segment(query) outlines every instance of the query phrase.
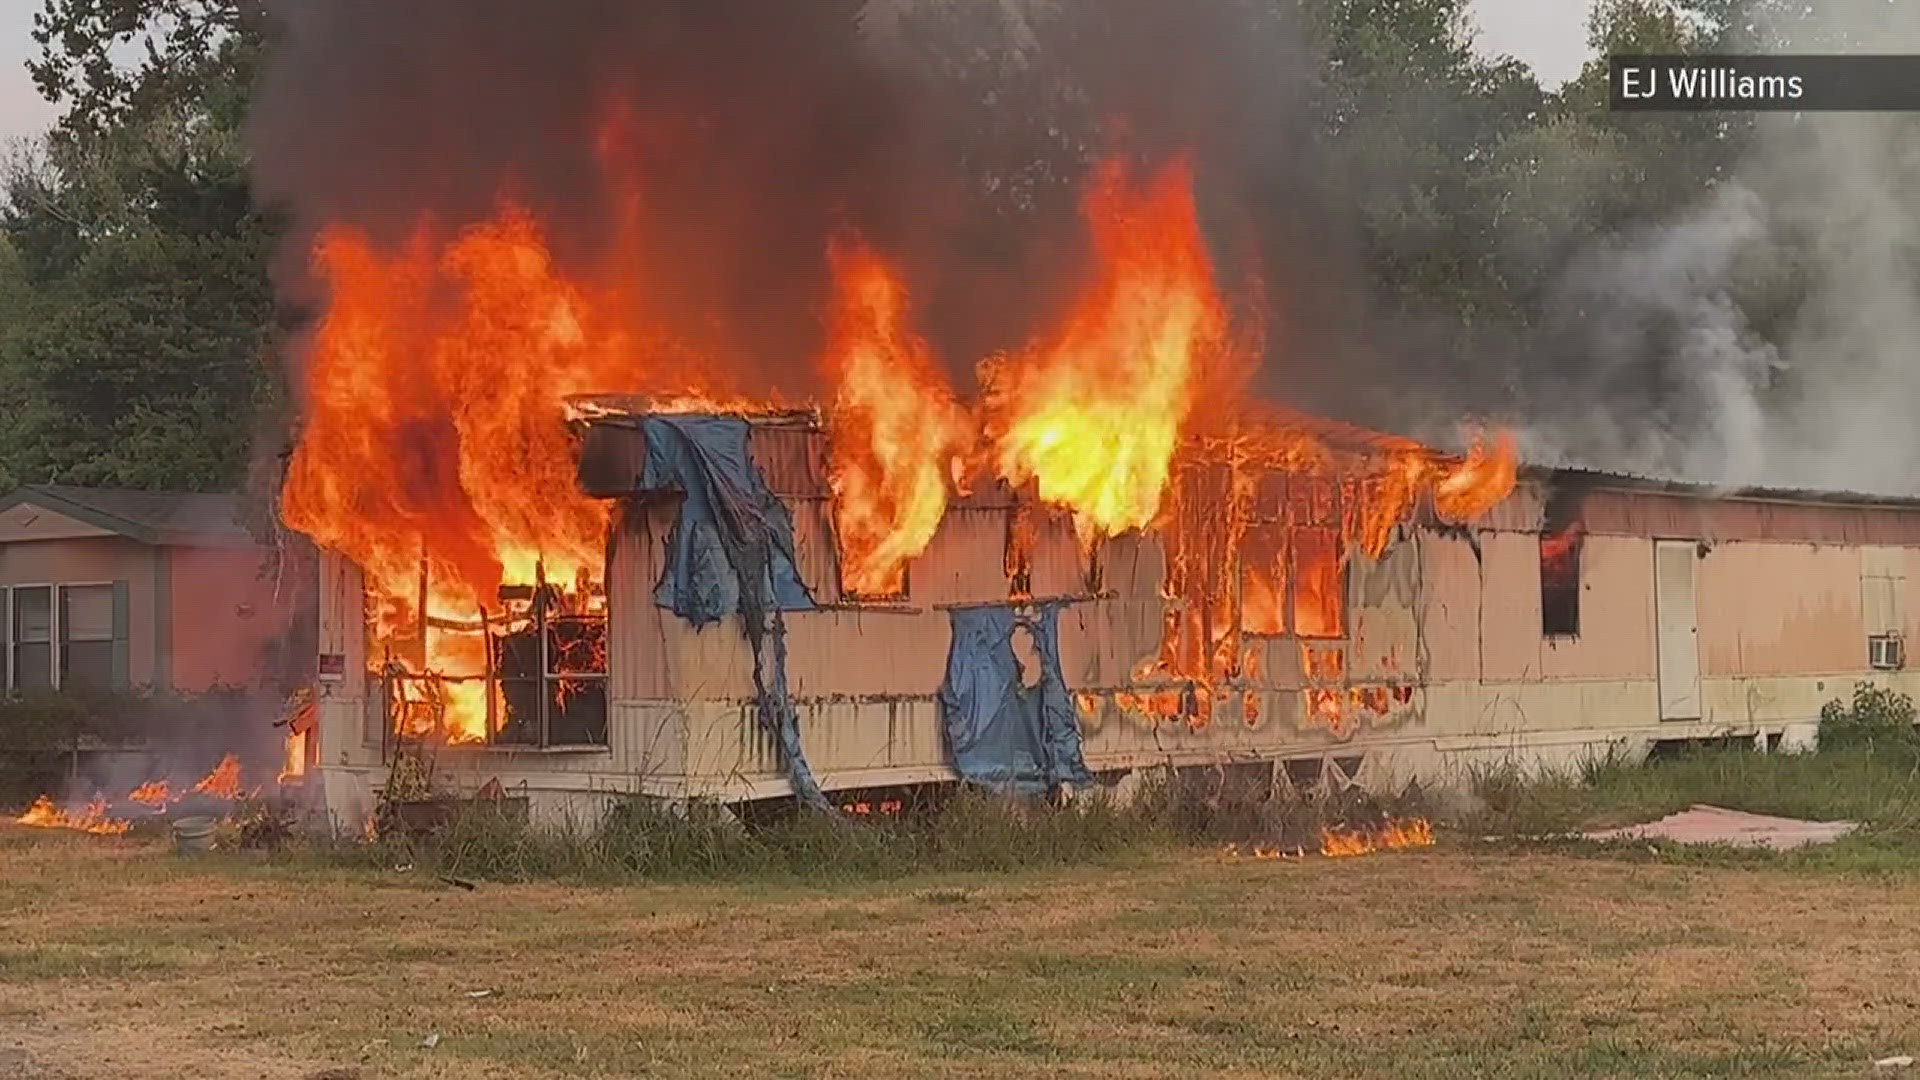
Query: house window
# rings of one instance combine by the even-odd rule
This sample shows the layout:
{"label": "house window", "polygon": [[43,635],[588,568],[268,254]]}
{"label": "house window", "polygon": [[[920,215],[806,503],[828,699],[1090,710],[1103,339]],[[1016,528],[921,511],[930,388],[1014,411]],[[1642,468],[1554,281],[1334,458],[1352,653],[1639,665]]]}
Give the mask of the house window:
{"label": "house window", "polygon": [[41,690],[54,688],[52,636],[52,588],[48,586],[17,587],[12,590],[12,614],[11,629],[13,690]]}
{"label": "house window", "polygon": [[1545,637],[1575,637],[1579,633],[1581,536],[1578,528],[1570,528],[1557,534],[1540,536],[1539,547],[1542,632]]}
{"label": "house window", "polygon": [[59,631],[60,647],[59,686],[64,689],[107,689],[115,685],[114,589],[112,585],[63,586],[59,589],[60,607]]}

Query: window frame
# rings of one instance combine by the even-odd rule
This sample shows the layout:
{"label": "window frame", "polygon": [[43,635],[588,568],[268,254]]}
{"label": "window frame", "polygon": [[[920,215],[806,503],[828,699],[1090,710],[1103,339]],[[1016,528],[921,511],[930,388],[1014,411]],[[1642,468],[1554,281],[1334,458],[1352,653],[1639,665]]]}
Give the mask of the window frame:
{"label": "window frame", "polygon": [[7,691],[12,692],[20,690],[18,649],[24,645],[37,645],[43,642],[22,640],[18,628],[18,593],[22,591],[46,590],[48,601],[48,637],[45,643],[49,650],[48,690],[59,690],[58,638],[60,631],[58,605],[59,584],[52,582],[22,582],[8,586],[7,619]]}
{"label": "window frame", "polygon": [[[1543,641],[1574,641],[1581,637],[1585,534],[1576,524],[1555,533],[1540,532],[1537,537],[1536,565],[1541,616],[1540,631]],[[1571,629],[1549,624],[1549,612],[1558,605],[1550,605],[1547,569],[1547,544],[1563,537],[1571,544],[1569,558],[1572,563],[1569,582],[1555,588],[1564,589],[1571,598]]]}
{"label": "window frame", "polygon": [[[52,611],[54,690],[65,691],[66,649],[71,644],[105,644],[108,648],[108,667],[104,684],[94,688],[108,691],[119,689],[114,673],[114,651],[119,641],[115,615],[118,581],[64,581],[53,586]],[[106,591],[108,602],[108,620],[105,637],[70,639],[65,610],[68,592],[74,589],[102,589]]]}

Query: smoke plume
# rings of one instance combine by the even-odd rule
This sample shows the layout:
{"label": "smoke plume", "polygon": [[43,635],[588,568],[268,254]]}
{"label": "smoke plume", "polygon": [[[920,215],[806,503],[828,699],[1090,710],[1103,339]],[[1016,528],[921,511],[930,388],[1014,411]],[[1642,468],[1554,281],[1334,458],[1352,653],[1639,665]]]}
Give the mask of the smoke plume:
{"label": "smoke plume", "polygon": [[[1797,487],[1890,494],[1919,494],[1920,438],[1910,417],[1911,402],[1920,398],[1920,365],[1913,362],[1913,342],[1920,341],[1920,207],[1914,199],[1920,164],[1912,153],[1915,122],[1899,115],[1806,114],[1761,117],[1752,150],[1730,179],[1669,220],[1574,262],[1553,310],[1555,334],[1544,340],[1565,364],[1567,388],[1558,407],[1536,407],[1526,419],[1524,448],[1531,457],[1743,486]],[[1836,4],[1796,11],[1792,19],[1766,28],[1786,52],[1847,51],[1903,52],[1920,45],[1920,12],[1908,5]]]}

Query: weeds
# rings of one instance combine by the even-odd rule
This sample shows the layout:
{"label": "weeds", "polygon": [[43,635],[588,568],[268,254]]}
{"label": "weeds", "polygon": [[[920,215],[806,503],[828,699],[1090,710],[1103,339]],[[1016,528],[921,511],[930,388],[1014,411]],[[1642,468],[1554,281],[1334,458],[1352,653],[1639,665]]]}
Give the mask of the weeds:
{"label": "weeds", "polygon": [[1024,867],[1123,860],[1140,856],[1167,834],[1153,813],[1143,808],[1123,808],[1101,797],[1057,807],[964,790],[949,798],[882,817],[832,818],[800,809],[745,822],[721,806],[704,803],[675,804],[638,798],[620,802],[592,832],[540,827],[501,804],[475,803],[456,811],[442,830],[427,838],[388,837],[348,857],[426,866],[445,874],[499,880],[575,877],[598,879],[717,877],[744,874],[831,875],[837,874],[892,875],[927,870],[1008,870]]}
{"label": "weeds", "polygon": [[[1476,806],[1459,824],[1487,833],[1528,837],[1565,836],[1579,831],[1650,821],[1697,804],[1810,820],[1845,820],[1863,823],[1862,832],[1830,847],[1793,855],[1792,862],[1879,870],[1920,863],[1920,735],[1916,735],[1914,705],[1908,696],[1863,683],[1856,687],[1850,703],[1835,699],[1823,708],[1815,753],[1762,753],[1748,745],[1701,746],[1640,761],[1617,751],[1570,768],[1529,772],[1513,762],[1474,770],[1469,781]],[[1733,857],[1725,853],[1661,851],[1657,857],[1716,860]],[[1767,859],[1765,855],[1749,854],[1738,858]]]}
{"label": "weeds", "polygon": [[1826,704],[1822,710],[1818,736],[1818,748],[1823,752],[1837,750],[1856,750],[1897,755],[1909,761],[1920,759],[1920,730],[1915,727],[1915,706],[1910,696],[1863,682],[1856,685],[1850,707],[1837,699]]}

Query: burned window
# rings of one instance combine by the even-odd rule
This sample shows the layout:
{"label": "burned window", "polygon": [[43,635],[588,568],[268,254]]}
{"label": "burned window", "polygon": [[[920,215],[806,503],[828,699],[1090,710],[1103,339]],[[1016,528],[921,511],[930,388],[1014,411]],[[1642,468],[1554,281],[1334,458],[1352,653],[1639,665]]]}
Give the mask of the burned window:
{"label": "burned window", "polygon": [[1262,636],[1290,635],[1311,639],[1341,638],[1347,631],[1345,513],[1354,503],[1353,495],[1331,479],[1297,475],[1270,478],[1254,492],[1253,520],[1240,541],[1242,632]]}
{"label": "burned window", "polygon": [[608,617],[603,587],[583,577],[569,589],[542,581],[536,585],[503,585],[499,591],[500,608],[464,622],[436,615],[422,622],[418,656],[388,650],[380,670],[385,736],[407,741],[542,748],[607,746]]}
{"label": "burned window", "polygon": [[1346,611],[1346,571],[1343,546],[1338,533],[1330,529],[1297,529],[1292,537],[1294,591],[1293,612],[1295,634],[1303,638],[1336,638],[1344,636]]}
{"label": "burned window", "polygon": [[[513,616],[502,634],[492,636],[492,666],[499,689],[500,721],[493,741],[498,744],[547,747],[605,745],[607,734],[607,671],[608,621],[604,611],[590,610],[585,598],[549,588],[530,591],[526,597],[503,595]],[[525,602],[524,609],[516,609],[515,601]]]}
{"label": "burned window", "polygon": [[1541,535],[1539,544],[1542,632],[1546,637],[1575,637],[1579,632],[1581,535],[1578,527],[1570,527],[1560,532]]}
{"label": "burned window", "polygon": [[1286,530],[1279,524],[1265,524],[1249,528],[1242,542],[1242,631],[1247,634],[1267,636],[1284,635],[1287,631],[1286,612],[1288,589]]}

